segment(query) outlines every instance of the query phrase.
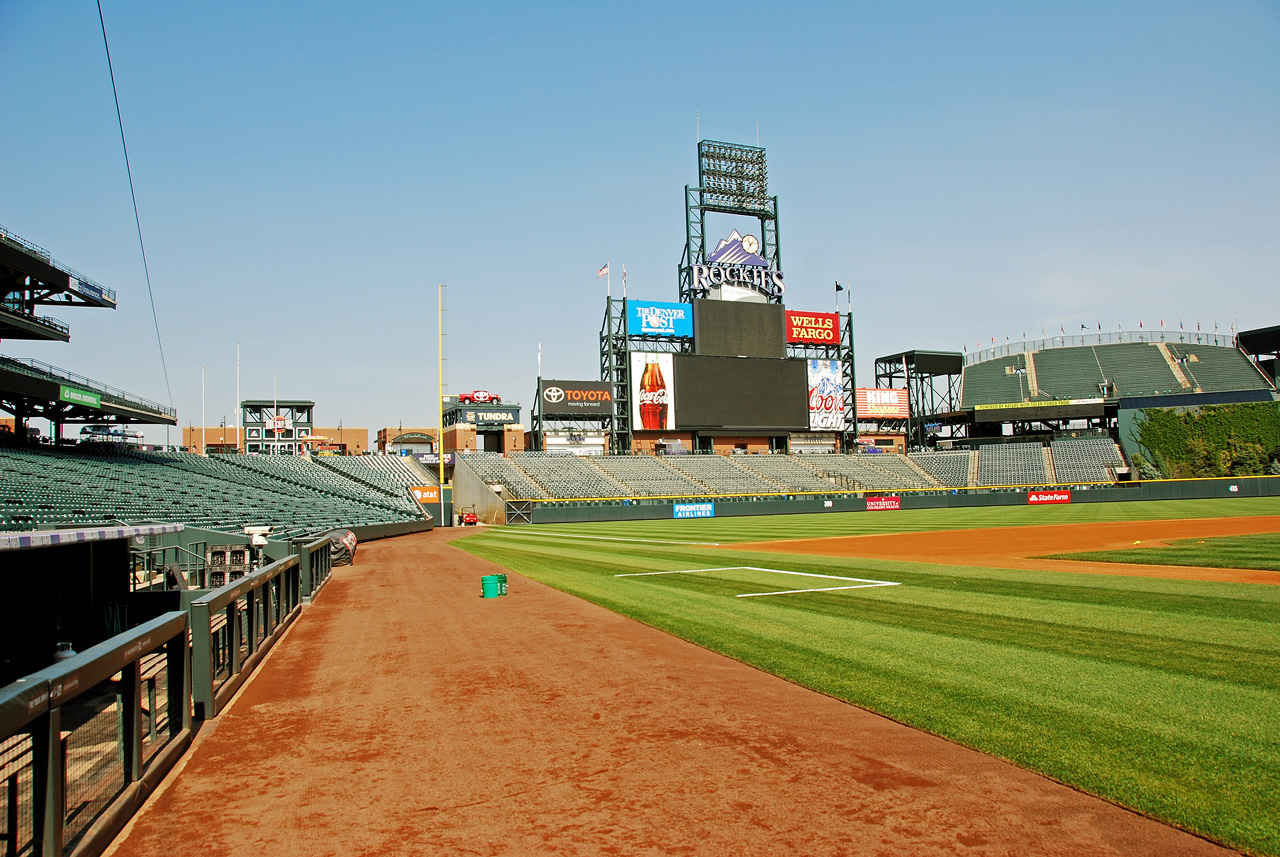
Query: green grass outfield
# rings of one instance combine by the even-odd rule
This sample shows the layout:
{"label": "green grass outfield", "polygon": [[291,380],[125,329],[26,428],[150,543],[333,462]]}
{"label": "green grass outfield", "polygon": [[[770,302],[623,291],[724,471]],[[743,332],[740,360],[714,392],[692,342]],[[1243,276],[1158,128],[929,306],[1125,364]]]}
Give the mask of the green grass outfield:
{"label": "green grass outfield", "polygon": [[1264,534],[1178,540],[1165,547],[1135,548],[1118,551],[1102,551],[1049,555],[1045,558],[1118,563],[1268,570],[1280,572],[1280,534]]}
{"label": "green grass outfield", "polygon": [[[493,528],[454,544],[522,574],[793,681],[1002,758],[1240,849],[1280,855],[1280,599],[1280,586],[990,569],[751,552],[701,544],[868,533],[1044,523],[1280,514],[1280,498],[964,509]],[[859,584],[834,578],[861,578],[901,585],[738,598],[746,594]],[[729,570],[626,577],[617,574],[706,568]],[[832,576],[803,578],[750,567]]]}

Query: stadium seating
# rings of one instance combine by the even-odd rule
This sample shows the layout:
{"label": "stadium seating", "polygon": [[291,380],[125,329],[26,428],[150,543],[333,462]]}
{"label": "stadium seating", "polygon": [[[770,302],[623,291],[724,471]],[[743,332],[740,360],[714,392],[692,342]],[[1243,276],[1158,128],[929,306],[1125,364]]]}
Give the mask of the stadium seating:
{"label": "stadium seating", "polygon": [[1179,393],[1185,391],[1165,359],[1159,343],[1123,343],[1094,348],[1107,379],[1114,384],[1119,396],[1128,396]]}
{"label": "stadium seating", "polygon": [[949,487],[968,487],[971,453],[966,450],[960,451],[917,452],[908,455],[914,462],[933,477],[939,484]]}
{"label": "stadium seating", "polygon": [[1195,390],[1205,392],[1271,389],[1270,385],[1243,353],[1236,349],[1196,344],[1170,343],[1168,347]]}
{"label": "stadium seating", "polygon": [[830,492],[837,490],[831,480],[820,477],[811,469],[806,467],[792,456],[780,453],[741,456],[736,462],[740,466],[754,472],[789,491],[798,492]]}
{"label": "stadium seating", "polygon": [[481,480],[491,485],[502,484],[509,498],[520,500],[545,498],[547,494],[506,458],[496,454],[479,453],[462,456],[466,465],[470,467]]}
{"label": "stadium seating", "polygon": [[983,486],[1045,485],[1048,481],[1043,454],[1043,444],[1037,442],[989,443],[979,449],[978,485]]}
{"label": "stadium seating", "polygon": [[1050,443],[1057,482],[1061,484],[1081,482],[1109,482],[1113,478],[1107,471],[1108,466],[1122,466],[1124,462],[1117,446],[1110,438],[1101,436],[1078,438],[1056,438]]}
{"label": "stadium seating", "polygon": [[591,462],[629,490],[630,496],[704,496],[708,493],[706,489],[673,468],[666,465],[663,460],[656,457],[643,455],[593,456]]}
{"label": "stadium seating", "polygon": [[1084,398],[1095,398],[1102,395],[1100,385],[1106,380],[1101,369],[1096,347],[1089,346],[1040,350],[1033,355],[1038,394],[1036,398],[1043,400],[1062,400]]}
{"label": "stadium seating", "polygon": [[105,522],[174,521],[226,532],[240,532],[245,525],[273,525],[282,537],[296,537],[338,527],[420,520],[420,512],[348,480],[346,484],[309,480],[325,471],[302,459],[277,465],[247,464],[254,456],[204,456],[180,453],[148,453],[95,444],[94,448],[69,450],[34,446],[0,446],[0,528],[11,531],[50,525]]}
{"label": "stadium seating", "polygon": [[629,496],[626,489],[610,478],[602,471],[594,467],[584,458],[575,455],[549,454],[542,452],[511,453],[510,459],[513,465],[522,471],[541,487],[547,496],[555,498],[596,498]]}
{"label": "stadium seating", "polygon": [[897,490],[936,487],[925,474],[905,461],[905,457],[897,454],[883,453],[879,454],[839,454],[798,456],[797,460],[801,461],[816,473],[822,476],[835,479],[838,486],[841,482],[855,490]]}
{"label": "stadium seating", "polygon": [[783,486],[767,479],[759,474],[740,466],[729,457],[718,455],[682,455],[666,457],[666,463],[685,476],[705,487],[708,493],[720,495],[739,494],[766,494],[783,492]]}
{"label": "stadium seating", "polygon": [[1015,354],[964,367],[962,379],[962,407],[969,408],[979,404],[994,404],[1025,401],[1029,395],[1025,373],[1026,362],[1023,354]]}

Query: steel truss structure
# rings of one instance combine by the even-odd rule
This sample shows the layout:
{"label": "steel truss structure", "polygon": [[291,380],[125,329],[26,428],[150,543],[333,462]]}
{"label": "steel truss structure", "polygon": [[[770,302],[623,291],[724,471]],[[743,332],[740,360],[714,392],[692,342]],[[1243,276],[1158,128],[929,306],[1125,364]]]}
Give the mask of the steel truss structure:
{"label": "steel truss structure", "polygon": [[968,415],[960,410],[962,376],[964,357],[961,353],[914,350],[877,358],[875,362],[875,387],[881,389],[906,387],[908,393],[909,415],[905,420],[879,420],[881,430],[903,431],[909,448],[922,448],[926,445],[927,425],[934,424],[956,427],[968,424]]}
{"label": "steel truss structure", "polygon": [[[676,354],[693,352],[693,340],[689,338],[651,335],[632,335],[627,333],[627,299],[608,298],[600,335],[600,379],[610,385],[614,409],[609,425],[610,451],[616,454],[628,453],[632,445],[630,354],[634,350]],[[851,312],[842,317],[840,342],[833,344],[787,344],[787,358],[836,360],[840,363],[842,380],[845,391],[845,432],[840,432],[842,449],[852,449],[856,442],[857,428],[854,391],[856,387],[853,317]],[[573,421],[565,421],[565,428],[573,428]]]}
{"label": "steel truss structure", "polygon": [[[698,187],[685,186],[686,228],[686,244],[678,269],[680,302],[689,302],[702,294],[694,286],[693,265],[704,263],[707,255],[706,236],[706,214],[712,212],[755,217],[760,225],[760,256],[767,260],[770,271],[781,271],[778,205],[777,197],[768,195],[766,154],[763,148],[706,140],[698,142],[699,166]],[[782,303],[782,295],[766,297],[769,302]]]}

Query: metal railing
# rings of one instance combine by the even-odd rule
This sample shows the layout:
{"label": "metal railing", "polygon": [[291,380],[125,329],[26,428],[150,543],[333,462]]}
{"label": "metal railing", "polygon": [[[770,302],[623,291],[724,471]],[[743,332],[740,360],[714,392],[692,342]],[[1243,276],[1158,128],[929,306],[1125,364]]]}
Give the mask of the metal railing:
{"label": "metal railing", "polygon": [[45,326],[64,334],[69,334],[70,329],[68,324],[50,316],[39,316],[24,312],[21,307],[14,306],[12,302],[6,301],[3,305],[3,309],[16,315],[27,321]]}
{"label": "metal railing", "polygon": [[298,556],[300,569],[299,574],[299,581],[302,603],[310,603],[314,596],[330,579],[332,568],[331,543],[329,537],[325,536],[311,541],[293,541],[292,549]]}
{"label": "metal railing", "polygon": [[1052,336],[997,345],[964,354],[964,365],[970,365],[1009,355],[1059,348],[1129,343],[1150,343],[1199,344],[1232,348],[1236,347],[1234,334],[1207,333],[1196,331],[1158,329],[1154,330],[1121,331]]}
{"label": "metal railing", "polygon": [[[208,588],[207,542],[192,542],[190,547],[199,549],[194,550],[178,545],[160,545],[154,536],[145,548],[130,548],[131,562],[131,591],[146,589],[165,582],[166,569],[171,563],[177,566],[178,573],[182,575],[185,583],[192,588]],[[161,588],[169,588],[163,584]]]}
{"label": "metal railing", "polygon": [[189,668],[186,612],[174,610],[0,690],[0,796],[4,854],[52,857],[73,853],[100,853],[190,743]]}
{"label": "metal railing", "polygon": [[173,418],[176,417],[176,410],[141,397],[31,358],[17,358],[0,355],[0,366],[14,370],[44,380],[66,381],[92,392],[98,393],[104,402],[133,407],[138,407]]}
{"label": "metal railing", "polygon": [[302,598],[299,555],[293,554],[200,596],[190,603],[194,715],[198,719],[213,718],[301,611]]}
{"label": "metal railing", "polygon": [[38,256],[55,268],[100,292],[102,296],[116,304],[116,294],[114,290],[104,287],[70,267],[54,259],[48,250],[15,234],[0,224],[0,239]]}

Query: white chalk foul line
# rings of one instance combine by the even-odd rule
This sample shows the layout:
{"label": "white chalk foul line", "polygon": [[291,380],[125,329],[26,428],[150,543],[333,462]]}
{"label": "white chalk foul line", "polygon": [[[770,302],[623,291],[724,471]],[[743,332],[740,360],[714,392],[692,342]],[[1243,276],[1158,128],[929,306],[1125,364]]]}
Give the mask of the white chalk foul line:
{"label": "white chalk foul line", "polygon": [[615,577],[651,576],[737,570],[750,570],[780,574],[836,580],[849,581],[856,585],[755,593],[744,593],[734,597],[756,597],[774,595],[783,595],[813,592],[835,591],[901,585],[901,583],[824,574],[800,572],[759,567],[741,566],[698,569],[616,574]]}

